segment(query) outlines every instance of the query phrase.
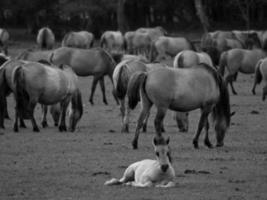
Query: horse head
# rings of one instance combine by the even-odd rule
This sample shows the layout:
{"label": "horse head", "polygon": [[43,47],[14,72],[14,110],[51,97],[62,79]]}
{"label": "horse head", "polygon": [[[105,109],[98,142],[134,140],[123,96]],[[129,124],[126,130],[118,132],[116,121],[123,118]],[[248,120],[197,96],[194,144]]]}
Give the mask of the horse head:
{"label": "horse head", "polygon": [[156,156],[157,160],[159,163],[162,171],[165,172],[166,172],[171,164],[172,161],[171,156],[170,149],[168,145],[169,145],[169,138],[165,139],[164,137],[160,136],[156,136],[155,138],[154,136],[153,143],[154,149]]}
{"label": "horse head", "polygon": [[248,33],[245,41],[245,45],[247,49],[261,48],[261,43],[259,38],[257,34],[258,33],[252,32],[254,33]]}

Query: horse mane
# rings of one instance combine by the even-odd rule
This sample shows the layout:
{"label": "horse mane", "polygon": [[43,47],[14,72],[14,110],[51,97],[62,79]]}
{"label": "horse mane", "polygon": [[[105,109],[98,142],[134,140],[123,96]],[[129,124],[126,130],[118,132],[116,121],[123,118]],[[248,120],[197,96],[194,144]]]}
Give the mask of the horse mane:
{"label": "horse mane", "polygon": [[108,60],[111,64],[112,69],[112,73],[113,73],[115,66],[116,68],[116,63],[112,57],[107,51],[102,48],[99,48],[99,50],[100,54]]}

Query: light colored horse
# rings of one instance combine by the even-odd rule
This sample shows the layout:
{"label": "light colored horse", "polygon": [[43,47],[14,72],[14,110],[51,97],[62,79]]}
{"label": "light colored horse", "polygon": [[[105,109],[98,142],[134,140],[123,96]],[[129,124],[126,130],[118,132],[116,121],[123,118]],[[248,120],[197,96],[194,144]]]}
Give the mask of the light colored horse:
{"label": "light colored horse", "polygon": [[161,137],[162,133],[163,121],[167,110],[170,109],[174,111],[187,112],[200,108],[201,112],[198,128],[193,140],[193,144],[195,148],[198,148],[198,141],[201,131],[205,125],[206,132],[204,142],[207,147],[212,147],[208,134],[209,126],[208,117],[211,112],[215,125],[215,129],[217,141],[217,146],[223,146],[224,144],[223,140],[226,132],[230,124],[230,111],[229,96],[227,88],[221,76],[217,74],[216,70],[204,64],[200,64],[195,67],[179,69],[167,68],[161,68],[144,73],[137,73],[132,76],[129,83],[128,88],[129,107],[132,109],[137,105],[139,93],[141,97],[142,110],[139,116],[134,139],[132,143],[134,149],[136,149],[138,145],[138,137],[145,118],[146,118],[153,104],[157,107],[157,111],[154,123],[157,137]]}
{"label": "light colored horse", "polygon": [[151,49],[150,56],[150,61],[156,61],[154,60],[160,61],[168,56],[174,57],[175,56],[180,52],[184,50],[195,50],[195,48],[193,44],[187,39],[182,37],[170,37],[162,36],[157,39],[157,40],[153,42]]}
{"label": "light colored horse", "polygon": [[93,47],[94,41],[94,35],[90,32],[86,31],[82,31],[76,32],[72,31],[68,33],[64,36],[64,37],[62,41],[62,46],[65,47],[73,47],[77,48],[88,49],[92,47]]}
{"label": "light colored horse", "polygon": [[133,163],[126,169],[121,179],[112,178],[112,179],[105,182],[105,185],[119,185],[123,184],[136,187],[152,187],[152,186],[165,188],[170,187],[174,187],[175,185],[174,178],[175,180],[175,172],[173,167],[171,163],[172,163],[169,145],[169,137],[166,141],[163,137],[159,138],[154,137],[153,142],[154,149],[156,156],[156,160],[147,159]]}
{"label": "light colored horse", "polygon": [[71,102],[71,112],[69,122],[69,130],[74,131],[77,123],[81,117],[83,112],[83,108],[80,90],[77,86],[78,78],[71,68],[67,66],[62,66],[58,68],[54,67],[50,67],[36,62],[27,62],[27,63],[17,66],[14,70],[12,74],[12,80],[14,83],[15,88],[16,110],[16,117],[14,125],[14,131],[18,133],[18,118],[27,118],[31,120],[34,131],[38,132],[39,130],[34,117],[34,109],[37,103],[40,103],[44,105],[51,105],[60,102],[61,104],[61,118],[59,128],[60,131],[67,131],[65,121],[67,107]]}
{"label": "light colored horse", "polygon": [[[101,48],[83,49],[72,48],[66,47],[60,47],[62,48],[55,49],[51,55],[50,62],[56,65],[60,65],[62,64],[66,65],[71,66],[74,72],[79,76],[94,76],[89,100],[91,104],[94,104],[93,99],[94,93],[99,80],[100,84],[103,96],[103,101],[106,105],[107,103],[105,92],[104,76],[106,75],[110,78],[113,87],[113,83],[112,76],[116,63],[108,52]],[[117,97],[113,94],[116,101],[118,103]]]}
{"label": "light colored horse", "polygon": [[[146,65],[142,62],[135,60],[124,60],[119,63],[115,68],[113,74],[113,79],[115,90],[115,92],[119,100],[121,114],[122,116],[122,127],[121,132],[129,132],[129,119],[130,109],[128,108],[128,104],[126,103],[128,100],[126,97],[127,90],[128,84],[130,78],[134,73],[143,71],[144,72],[147,70]],[[144,131],[146,131],[146,122],[143,127]]]}
{"label": "light colored horse", "polygon": [[252,89],[252,93],[255,95],[256,94],[255,89],[256,91],[256,85],[261,83],[262,79],[264,83],[264,86],[262,90],[262,100],[264,101],[266,97],[265,97],[267,94],[267,58],[259,60],[255,68],[254,84]]}
{"label": "light colored horse", "polygon": [[54,51],[52,50],[37,51],[31,50],[33,49],[29,49],[27,50],[26,50],[19,54],[16,58],[16,59],[20,60],[24,60],[37,62],[41,60],[44,60],[49,61],[51,54]]}
{"label": "light colored horse", "polygon": [[152,44],[152,39],[148,32],[135,32],[135,34],[132,40],[132,47],[135,54],[141,54],[147,56],[148,56],[150,50],[151,42]]}
{"label": "light colored horse", "polygon": [[[210,56],[207,53],[203,52],[197,52],[190,50],[184,50],[176,55],[174,59],[173,66],[175,68],[189,68],[198,66],[198,64],[202,63],[206,64],[211,67],[214,67]],[[179,130],[182,132],[188,132],[189,123],[188,116],[189,118],[189,113],[187,112],[175,112],[175,116]]]}
{"label": "light colored horse", "polygon": [[104,48],[105,49],[110,52],[122,52],[124,49],[124,38],[121,32],[119,31],[105,31],[102,35],[100,39],[100,47]]}
{"label": "light colored horse", "polygon": [[53,48],[55,44],[55,36],[53,32],[50,28],[46,27],[41,28],[38,32],[36,41],[40,49],[45,49],[50,50],[48,49],[53,49]]}
{"label": "light colored horse", "polygon": [[225,66],[228,72],[227,76],[225,78],[226,84],[230,83],[230,84],[233,94],[237,94],[237,93],[233,86],[233,80],[234,82],[239,71],[240,72],[246,74],[251,74],[255,72],[255,67],[257,63],[260,59],[267,57],[267,53],[261,49],[246,50],[244,49],[232,49],[230,50],[222,53],[220,59],[219,68],[219,72],[223,77],[225,69]]}
{"label": "light colored horse", "polygon": [[145,33],[147,33],[149,36],[152,42],[156,40],[161,36],[167,35],[167,31],[162,27],[160,26],[156,26],[158,27],[146,28],[143,27],[138,29],[137,28],[136,32]]}
{"label": "light colored horse", "polygon": [[7,56],[8,54],[8,46],[9,36],[10,38],[8,31],[6,29],[0,28],[0,47]]}

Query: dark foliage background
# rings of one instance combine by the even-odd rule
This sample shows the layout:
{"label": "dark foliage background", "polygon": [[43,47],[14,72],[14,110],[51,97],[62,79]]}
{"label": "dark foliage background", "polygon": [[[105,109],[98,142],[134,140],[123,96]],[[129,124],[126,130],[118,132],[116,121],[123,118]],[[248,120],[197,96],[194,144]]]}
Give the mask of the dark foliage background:
{"label": "dark foliage background", "polygon": [[196,5],[200,3],[204,15],[206,15],[207,29],[210,31],[217,29],[266,29],[267,23],[267,0],[172,0],[74,0],[1,0],[0,3],[0,23],[1,27],[10,27],[23,28],[27,27],[28,33],[35,33],[41,27],[47,25],[51,27],[56,33],[56,35],[61,37],[64,33],[70,30],[87,30],[92,32],[98,37],[103,31],[108,29],[113,30],[119,29],[123,31],[132,30],[143,26],[156,26],[161,25],[169,31],[175,32],[175,31],[195,29],[205,26],[196,11]]}

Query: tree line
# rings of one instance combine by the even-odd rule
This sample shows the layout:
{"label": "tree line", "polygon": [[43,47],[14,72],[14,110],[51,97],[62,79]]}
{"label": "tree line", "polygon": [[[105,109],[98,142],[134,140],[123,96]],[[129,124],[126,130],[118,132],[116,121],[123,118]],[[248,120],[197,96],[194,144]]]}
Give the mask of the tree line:
{"label": "tree line", "polygon": [[70,30],[87,30],[93,32],[98,38],[104,30],[115,30],[119,29],[123,32],[141,27],[158,26],[162,26],[166,29],[173,32],[183,30],[197,29],[200,28],[206,31],[210,31],[218,29],[266,29],[267,11],[267,0],[163,0],[70,0],[0,0],[0,23],[1,27],[16,27],[27,28],[28,32],[32,33],[36,33],[39,28],[44,26],[48,26],[55,30],[56,35],[60,36]]}

